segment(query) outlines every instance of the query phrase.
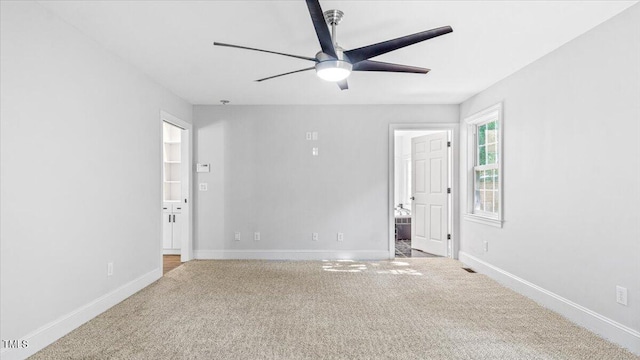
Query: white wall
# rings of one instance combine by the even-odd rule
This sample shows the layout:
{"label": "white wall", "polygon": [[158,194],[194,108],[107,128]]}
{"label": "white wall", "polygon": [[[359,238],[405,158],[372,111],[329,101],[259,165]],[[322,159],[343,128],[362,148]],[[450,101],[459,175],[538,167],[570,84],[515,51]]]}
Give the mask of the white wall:
{"label": "white wall", "polygon": [[[161,245],[160,207],[161,203],[161,108],[189,122],[192,107],[155,83],[34,2],[3,2],[1,6],[1,223],[1,336],[2,340],[27,339],[30,347],[20,350],[3,350],[2,359],[22,358],[115,302],[161,275],[160,249]],[[114,276],[106,277],[108,261],[114,262]]]}
{"label": "white wall", "polygon": [[[461,224],[461,250],[471,257],[460,257],[507,281],[501,270],[559,296],[556,302],[549,293],[543,297],[540,291],[530,291],[531,296],[600,333],[640,352],[640,189],[640,10],[640,6],[636,5],[460,105],[462,118],[504,100],[504,228],[500,229],[463,220]],[[629,306],[617,304],[615,298],[616,284],[628,288]],[[465,144],[462,140],[462,175],[466,173]],[[527,293],[519,279],[511,284]],[[489,240],[489,251],[484,253],[482,243]],[[461,207],[466,208],[466,194],[462,194]],[[467,138],[463,124],[460,138]],[[596,321],[597,313],[605,318]],[[461,189],[466,188],[464,175]]]}
{"label": "white wall", "polygon": [[[195,245],[196,256],[202,258],[315,258],[332,257],[387,258],[389,254],[388,199],[389,123],[457,123],[459,114],[457,105],[418,106],[194,106],[195,146],[195,161],[211,164],[211,173],[197,173],[197,183],[207,182],[209,191],[196,193]],[[317,141],[306,141],[305,134],[315,131],[320,135]],[[261,231],[261,241],[253,241],[253,231]],[[336,242],[336,232],[344,232],[344,242]],[[233,240],[235,230],[243,235],[239,243]],[[319,147],[319,157],[312,157],[312,147]],[[312,241],[312,232],[319,232],[319,242]]]}

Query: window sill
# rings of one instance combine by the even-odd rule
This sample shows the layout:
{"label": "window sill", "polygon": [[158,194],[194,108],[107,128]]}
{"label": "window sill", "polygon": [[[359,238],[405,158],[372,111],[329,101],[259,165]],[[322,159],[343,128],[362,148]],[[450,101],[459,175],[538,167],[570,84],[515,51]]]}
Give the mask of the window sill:
{"label": "window sill", "polygon": [[499,219],[483,217],[475,214],[467,213],[468,214],[464,214],[464,219],[468,221],[479,223],[495,227],[502,228],[503,221]]}

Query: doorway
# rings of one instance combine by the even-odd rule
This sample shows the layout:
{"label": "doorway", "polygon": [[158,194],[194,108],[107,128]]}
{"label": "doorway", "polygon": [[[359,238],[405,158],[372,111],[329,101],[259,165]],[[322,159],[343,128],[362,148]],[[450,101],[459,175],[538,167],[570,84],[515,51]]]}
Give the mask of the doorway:
{"label": "doorway", "polygon": [[389,132],[390,148],[389,201],[390,207],[389,216],[390,238],[389,246],[390,258],[427,257],[449,257],[456,258],[457,246],[454,229],[457,224],[457,212],[456,194],[453,184],[457,178],[457,172],[454,165],[457,154],[454,140],[457,136],[457,124],[412,124],[408,125],[392,124]]}
{"label": "doorway", "polygon": [[162,229],[161,256],[164,273],[182,263],[192,259],[191,218],[192,211],[191,198],[191,154],[192,132],[191,125],[163,111],[161,115],[162,137],[162,193],[161,197],[162,203],[161,209]]}

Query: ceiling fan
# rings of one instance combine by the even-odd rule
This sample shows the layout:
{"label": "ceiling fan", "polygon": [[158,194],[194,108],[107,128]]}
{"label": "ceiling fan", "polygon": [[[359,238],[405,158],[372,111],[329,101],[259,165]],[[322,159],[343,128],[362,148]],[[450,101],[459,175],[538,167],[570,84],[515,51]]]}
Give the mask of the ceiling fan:
{"label": "ceiling fan", "polygon": [[[340,22],[343,16],[343,12],[339,10],[331,10],[323,12],[318,0],[305,0],[322,50],[313,57],[307,57],[260,49],[215,42],[214,45],[271,53],[315,62],[315,66],[255,80],[259,82],[296,73],[315,69],[318,76],[325,80],[337,83],[341,90],[348,89],[347,78],[352,71],[368,71],[427,74],[430,69],[404,65],[375,61],[369,59],[416,43],[449,33],[453,31],[450,26],[445,26],[358,48],[350,50],[343,50],[336,41],[336,27]],[[331,24],[331,33],[327,26]]]}

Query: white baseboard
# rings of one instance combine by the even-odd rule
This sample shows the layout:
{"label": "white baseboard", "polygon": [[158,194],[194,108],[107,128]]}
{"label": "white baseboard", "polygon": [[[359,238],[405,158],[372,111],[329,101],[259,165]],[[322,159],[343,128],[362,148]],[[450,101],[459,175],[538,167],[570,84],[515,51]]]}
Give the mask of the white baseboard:
{"label": "white baseboard", "polygon": [[163,249],[163,255],[181,255],[181,250],[179,249]]}
{"label": "white baseboard", "polygon": [[91,302],[63,316],[58,319],[43,326],[20,339],[28,341],[28,347],[23,349],[2,349],[0,356],[3,360],[18,360],[25,359],[34,354],[83,324],[154,282],[162,277],[162,268],[158,268],[127,283]]}
{"label": "white baseboard", "polygon": [[352,250],[338,251],[316,250],[195,250],[195,259],[239,259],[246,260],[250,259],[259,260],[334,260],[341,259],[364,260],[378,260],[389,259],[389,251],[367,250]]}
{"label": "white baseboard", "polygon": [[467,253],[459,251],[459,261],[472,268],[478,272],[484,274],[517,292],[532,299],[542,305],[558,313],[572,321],[617,344],[629,350],[635,354],[640,355],[640,332],[628,327],[558,295],[479,259]]}

